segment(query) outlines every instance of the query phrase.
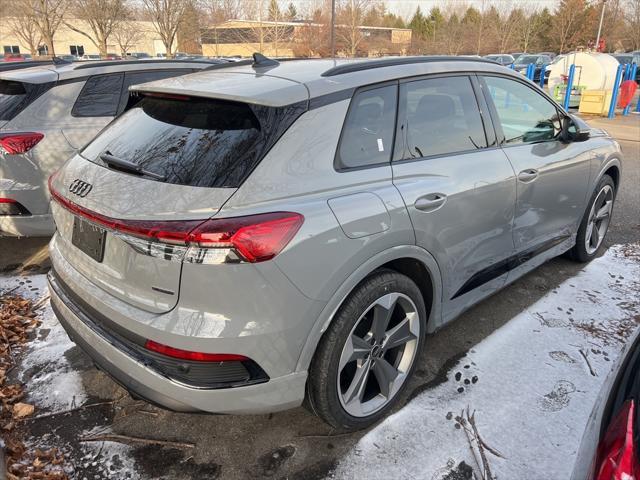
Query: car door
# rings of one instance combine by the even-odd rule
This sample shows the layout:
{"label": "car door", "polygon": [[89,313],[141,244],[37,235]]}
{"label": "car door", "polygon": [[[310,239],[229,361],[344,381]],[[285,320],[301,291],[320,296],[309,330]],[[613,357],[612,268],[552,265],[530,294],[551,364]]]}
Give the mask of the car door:
{"label": "car door", "polygon": [[484,100],[475,94],[475,79],[465,75],[448,75],[403,81],[400,86],[399,111],[393,166],[393,181],[403,197],[415,230],[417,244],[431,253],[439,264],[443,279],[443,322],[454,316],[472,303],[502,287],[506,281],[505,266],[514,249],[511,230],[516,196],[515,176],[512,167],[503,151],[495,146],[495,135],[488,116],[483,108]]}
{"label": "car door", "polygon": [[591,152],[586,142],[565,143],[560,139],[562,111],[535,86],[511,77],[484,75],[480,79],[490,107],[500,142],[517,175],[517,199],[513,230],[515,248],[519,252],[542,252],[570,238],[577,230],[585,208],[590,171]]}

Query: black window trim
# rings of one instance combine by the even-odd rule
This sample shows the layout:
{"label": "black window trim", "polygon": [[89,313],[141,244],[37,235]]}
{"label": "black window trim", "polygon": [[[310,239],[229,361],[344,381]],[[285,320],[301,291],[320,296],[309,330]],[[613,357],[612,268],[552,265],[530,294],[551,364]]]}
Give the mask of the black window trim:
{"label": "black window trim", "polygon": [[[195,73],[185,68],[181,69],[174,66],[172,69],[171,67],[156,69],[134,70],[123,71],[124,75],[120,91],[120,95],[117,109],[115,117],[119,116],[125,111],[129,101],[130,92],[128,86],[125,91],[124,87],[127,80],[127,75],[152,72],[184,72],[176,74],[172,77],[166,77],[161,80],[178,76],[185,75],[189,73]],[[146,83],[154,80],[148,80]],[[136,83],[130,85],[137,85]]]}
{"label": "black window trim", "polygon": [[[473,71],[438,73],[402,78],[399,83],[410,83],[416,81],[447,77],[467,77],[471,84],[473,92],[480,115],[485,137],[487,143],[487,147],[462,150],[458,151],[413,158],[397,158],[394,151],[394,156],[392,156],[392,164],[401,164],[422,161],[426,161],[439,158],[470,154],[494,150],[500,147],[497,142],[494,123],[492,117],[486,113],[487,110],[486,103],[478,91],[477,86],[474,82],[474,78],[477,72]],[[400,112],[398,111],[398,119],[397,130],[404,128],[400,123]],[[400,95],[398,95],[398,102],[400,102]],[[398,110],[404,106],[399,105]],[[406,141],[404,147],[406,150]]]}
{"label": "black window trim", "polygon": [[[100,73],[96,74],[87,76],[84,80],[84,84],[81,89],[76,98],[70,112],[70,115],[75,118],[107,118],[111,117],[112,118],[117,116],[120,99],[122,92],[122,88],[124,84],[125,75],[126,71],[117,71],[115,72]],[[116,113],[113,115],[80,115],[75,112],[78,101],[82,96],[86,88],[87,84],[92,78],[97,77],[104,77],[110,75],[120,75],[121,77],[119,90],[118,95],[118,105],[116,105]]]}
{"label": "black window trim", "polygon": [[[336,172],[341,173],[384,167],[390,167],[394,156],[396,139],[399,103],[399,79],[395,79],[364,86],[358,88],[353,91],[347,111],[343,119],[340,135],[334,153],[333,167]],[[390,160],[386,162],[368,165],[353,167],[342,167],[339,158],[339,153],[345,131],[346,122],[354,105],[353,101],[359,93],[386,87],[389,86],[396,86],[396,103],[393,133],[391,144],[391,150]]]}
{"label": "black window trim", "polygon": [[508,148],[519,147],[525,145],[531,145],[561,141],[558,137],[552,139],[510,144],[506,142],[506,137],[502,128],[497,110],[488,90],[488,86],[483,77],[491,76],[514,81],[519,83],[540,95],[552,105],[557,110],[559,120],[570,115],[552,98],[545,91],[523,79],[510,75],[505,75],[493,72],[476,72],[478,81],[482,88],[484,95],[495,130],[498,137],[498,145],[503,149]]}

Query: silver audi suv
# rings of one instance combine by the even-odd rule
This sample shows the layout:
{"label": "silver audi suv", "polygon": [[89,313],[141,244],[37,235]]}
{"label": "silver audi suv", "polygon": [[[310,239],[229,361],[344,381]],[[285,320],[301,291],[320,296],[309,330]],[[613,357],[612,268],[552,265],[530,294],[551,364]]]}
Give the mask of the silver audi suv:
{"label": "silver audi suv", "polygon": [[255,60],[134,87],[141,99],[51,177],[52,210],[58,230],[49,246],[53,267],[49,277],[52,307],[73,340],[104,370],[135,395],[173,410],[230,413],[272,412],[303,404],[339,430],[364,428],[382,417],[399,399],[431,334],[469,307],[548,260],[566,252],[579,262],[595,257],[607,231],[621,171],[620,147],[612,138],[568,114],[533,83],[492,61],[442,57],[396,58],[358,61],[300,60],[278,62],[256,55]]}

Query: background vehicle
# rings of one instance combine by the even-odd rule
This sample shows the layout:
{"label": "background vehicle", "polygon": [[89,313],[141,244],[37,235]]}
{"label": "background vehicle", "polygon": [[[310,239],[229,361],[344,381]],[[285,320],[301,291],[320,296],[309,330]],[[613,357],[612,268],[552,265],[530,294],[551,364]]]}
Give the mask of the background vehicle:
{"label": "background vehicle", "polygon": [[81,60],[101,60],[101,59],[100,55],[96,54],[85,54],[80,57]]}
{"label": "background vehicle", "polygon": [[428,332],[435,331],[464,310],[553,257],[568,251],[581,262],[595,257],[608,228],[620,174],[620,151],[617,142],[568,114],[535,85],[495,62],[458,57],[406,57],[363,61],[317,60],[277,62],[257,55],[254,62],[220,65],[206,71],[134,87],[142,98],[74,157],[51,179],[52,207],[58,229],[50,245],[52,306],[72,338],[102,367],[138,395],[172,409],[229,413],[270,412],[299,405],[305,398],[310,409],[338,429],[367,427],[391,410],[408,382]]}
{"label": "background vehicle", "polygon": [[490,54],[492,55],[487,55],[483,57],[483,58],[494,61],[499,64],[504,66],[508,66],[514,63],[514,57],[510,55],[506,54]]}
{"label": "background vehicle", "polygon": [[543,55],[547,56],[553,61],[557,55],[553,52],[540,52],[536,55]]}
{"label": "background vehicle", "polygon": [[133,84],[190,73],[210,66],[217,62],[135,62],[103,62],[54,64],[50,61],[32,68],[22,68],[0,72],[0,207],[0,231],[4,234],[29,236],[52,235],[54,227],[49,208],[49,197],[46,185],[47,178],[117,115],[124,111],[129,102],[128,87]]}
{"label": "background vehicle", "polygon": [[150,59],[151,57],[148,53],[142,52],[128,52],[126,55],[127,58],[132,57],[130,58],[143,59]]}
{"label": "background vehicle", "polygon": [[635,338],[628,345],[625,352],[609,374],[589,420],[576,458],[574,471],[570,480],[609,480],[621,478],[640,478],[640,395],[640,336],[636,331]]}
{"label": "background vehicle", "polygon": [[545,73],[545,84],[549,76],[550,72],[548,67],[552,62],[551,58],[547,55],[529,54],[524,54],[516,59],[514,66],[514,70],[524,74],[526,71],[529,64],[534,64],[535,68],[533,81],[539,83],[541,71],[543,65],[547,66]]}

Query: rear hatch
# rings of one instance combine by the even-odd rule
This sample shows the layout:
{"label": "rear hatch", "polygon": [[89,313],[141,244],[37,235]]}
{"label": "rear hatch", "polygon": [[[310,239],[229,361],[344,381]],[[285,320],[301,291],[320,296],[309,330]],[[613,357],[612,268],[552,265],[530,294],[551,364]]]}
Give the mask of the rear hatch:
{"label": "rear hatch", "polygon": [[150,94],[110,125],[79,154],[69,161],[51,181],[54,216],[61,239],[58,246],[66,260],[97,286],[134,306],[156,313],[166,312],[174,307],[178,300],[182,261],[185,254],[187,234],[204,221],[215,215],[273,144],[276,119],[269,108],[234,102],[172,95]]}
{"label": "rear hatch", "polygon": [[56,83],[58,76],[56,72],[45,68],[30,68],[26,69],[5,72],[0,75],[0,129],[16,116],[41,95],[53,87]]}

